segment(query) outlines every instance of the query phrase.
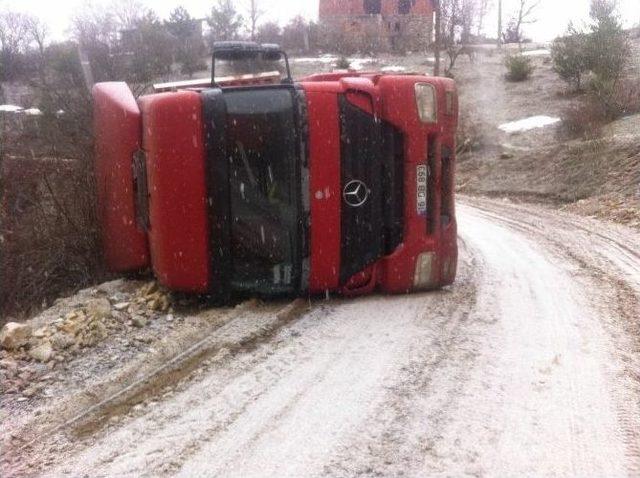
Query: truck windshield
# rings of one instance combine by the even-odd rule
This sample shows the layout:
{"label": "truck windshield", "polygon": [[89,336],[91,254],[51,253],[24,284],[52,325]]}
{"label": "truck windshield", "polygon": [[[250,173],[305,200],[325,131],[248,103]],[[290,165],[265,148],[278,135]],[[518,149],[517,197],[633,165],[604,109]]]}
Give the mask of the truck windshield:
{"label": "truck windshield", "polygon": [[227,111],[227,147],[230,168],[231,246],[233,261],[232,285],[236,289],[268,293],[290,292],[297,287],[298,271],[294,265],[300,261],[295,258],[298,224],[298,203],[297,194],[299,190],[297,169],[299,152],[296,115],[295,91],[289,88],[275,89],[263,89],[230,91],[224,94]]}

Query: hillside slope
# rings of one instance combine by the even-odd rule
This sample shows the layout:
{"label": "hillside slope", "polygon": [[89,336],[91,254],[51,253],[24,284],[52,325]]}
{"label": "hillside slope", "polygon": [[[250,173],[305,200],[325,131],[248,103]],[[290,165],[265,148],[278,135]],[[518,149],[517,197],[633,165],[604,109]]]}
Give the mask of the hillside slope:
{"label": "hillside slope", "polygon": [[[461,95],[462,133],[471,143],[471,150],[460,156],[459,173],[459,189],[464,193],[494,196],[506,196],[532,201],[550,202],[582,214],[593,215],[640,227],[640,115],[625,117],[604,127],[600,135],[586,140],[568,139],[564,133],[561,119],[567,110],[582,101],[578,95],[567,93],[565,85],[553,71],[549,51],[538,50],[531,57],[536,68],[531,80],[521,83],[509,83],[504,78],[503,55],[495,53],[479,55],[474,63],[461,63],[456,73]],[[511,123],[538,117],[547,117],[549,125],[526,130],[514,131],[519,125]],[[634,41],[634,58],[627,74],[632,78],[638,78],[640,42]]]}

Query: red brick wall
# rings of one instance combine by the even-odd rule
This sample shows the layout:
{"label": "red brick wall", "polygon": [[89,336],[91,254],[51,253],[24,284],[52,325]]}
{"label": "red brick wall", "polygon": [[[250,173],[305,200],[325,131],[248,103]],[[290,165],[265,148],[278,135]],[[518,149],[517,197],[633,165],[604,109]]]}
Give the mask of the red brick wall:
{"label": "red brick wall", "polygon": [[[319,5],[319,15],[320,19],[340,15],[362,15],[364,12],[364,0],[320,0]],[[411,14],[432,16],[433,10],[432,0],[415,0],[415,4],[412,9]],[[382,0],[382,15],[394,15],[398,13],[398,4],[399,0]]]}

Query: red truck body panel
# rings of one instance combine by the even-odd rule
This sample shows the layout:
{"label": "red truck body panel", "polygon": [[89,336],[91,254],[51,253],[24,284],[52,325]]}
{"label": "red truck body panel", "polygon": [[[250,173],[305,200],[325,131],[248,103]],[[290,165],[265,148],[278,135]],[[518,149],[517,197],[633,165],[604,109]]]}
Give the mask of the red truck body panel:
{"label": "red truck body panel", "polygon": [[188,292],[203,293],[209,289],[209,223],[207,215],[207,194],[201,98],[199,94],[191,91],[180,91],[175,93],[165,93],[143,97],[140,101],[143,126],[143,146],[146,156],[149,191],[149,240],[153,271],[163,285],[175,290]]}
{"label": "red truck body panel", "polygon": [[310,245],[311,256],[310,265],[310,279],[309,288],[312,293],[318,293],[327,290],[334,290],[339,287],[341,223],[340,214],[342,200],[340,182],[340,133],[338,121],[334,120],[338,117],[338,101],[335,93],[315,90],[308,84],[305,88],[308,102],[310,152],[310,192],[311,204]]}
{"label": "red truck body panel", "polygon": [[102,232],[104,254],[107,267],[114,271],[135,271],[148,267],[150,260],[146,232],[136,224],[135,194],[132,164],[133,155],[141,148],[141,114],[135,99],[126,83],[115,82],[98,84],[93,88],[96,160],[95,165],[97,186],[98,214]]}

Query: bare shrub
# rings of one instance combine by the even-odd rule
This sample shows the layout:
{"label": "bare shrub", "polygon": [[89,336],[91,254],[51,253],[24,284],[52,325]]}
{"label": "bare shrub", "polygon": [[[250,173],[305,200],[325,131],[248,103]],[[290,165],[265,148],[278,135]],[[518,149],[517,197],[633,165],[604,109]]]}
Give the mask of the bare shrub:
{"label": "bare shrub", "polygon": [[559,130],[561,134],[571,138],[578,138],[589,140],[601,137],[603,128],[611,122],[626,115],[640,113],[640,82],[636,79],[626,79],[614,83],[595,80],[591,83],[588,91],[579,104],[569,107],[562,116],[562,126]]}
{"label": "bare shrub", "polygon": [[68,161],[58,158],[44,159],[4,158],[0,175],[0,188],[2,192],[2,209],[0,213],[2,228],[0,235],[0,316],[27,314],[64,293],[95,282],[102,274],[98,233],[96,225],[94,188],[89,159],[82,161]]}
{"label": "bare shrub", "polygon": [[576,105],[568,107],[562,114],[562,122],[558,131],[560,135],[568,138],[590,140],[596,139],[601,137],[604,126],[610,122],[610,117],[595,97],[589,96],[586,100]]}
{"label": "bare shrub", "polygon": [[465,154],[482,149],[484,146],[485,139],[482,130],[481,123],[477,120],[478,116],[475,112],[467,110],[464,111],[466,112],[460,115],[456,135],[456,140],[457,148],[456,152],[460,160],[465,160]]}
{"label": "bare shrub", "polygon": [[95,209],[95,191],[93,175],[93,151],[91,121],[91,103],[86,88],[75,46],[71,44],[59,44],[48,47],[45,57],[46,68],[44,77],[35,86],[43,116],[25,117],[3,129],[0,143],[7,145],[0,160],[0,317],[26,314],[61,295],[104,278]]}
{"label": "bare shrub", "polygon": [[622,116],[640,113],[640,80],[636,78],[632,79],[623,79],[616,82],[613,92],[619,115]]}

